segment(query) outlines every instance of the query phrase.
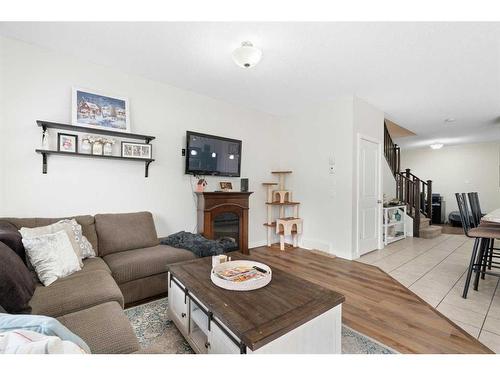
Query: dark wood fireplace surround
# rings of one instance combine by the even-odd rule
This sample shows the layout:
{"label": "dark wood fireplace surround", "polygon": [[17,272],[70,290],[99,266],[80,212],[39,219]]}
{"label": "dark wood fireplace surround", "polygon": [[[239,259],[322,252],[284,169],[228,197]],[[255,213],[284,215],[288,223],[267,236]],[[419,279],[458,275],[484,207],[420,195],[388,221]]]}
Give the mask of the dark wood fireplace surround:
{"label": "dark wood fireplace surround", "polygon": [[248,219],[249,197],[252,192],[204,192],[202,193],[197,193],[198,199],[197,216],[198,224],[198,228],[207,239],[214,239],[214,230],[215,218],[219,215],[225,213],[232,213],[238,216],[239,220],[239,238],[238,249],[244,254],[249,254],[248,245]]}

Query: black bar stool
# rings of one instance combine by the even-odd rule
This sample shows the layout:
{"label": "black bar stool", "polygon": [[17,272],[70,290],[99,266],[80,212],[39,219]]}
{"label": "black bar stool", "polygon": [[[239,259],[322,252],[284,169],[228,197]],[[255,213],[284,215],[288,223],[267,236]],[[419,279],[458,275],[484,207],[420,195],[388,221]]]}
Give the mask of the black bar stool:
{"label": "black bar stool", "polygon": [[500,238],[500,228],[485,226],[480,225],[474,228],[471,219],[474,220],[474,214],[471,218],[467,202],[467,198],[465,193],[455,193],[464,232],[467,237],[475,239],[470,262],[468,269],[462,298],[467,298],[468,291],[473,270],[475,273],[474,290],[478,290],[479,279],[480,273],[488,274],[500,277],[500,274],[484,270],[483,264],[485,264],[485,255],[487,254],[491,239]]}
{"label": "black bar stool", "polygon": [[[479,227],[477,226],[496,228],[500,229],[500,224],[490,222],[486,222],[482,221],[482,216],[483,216],[481,211],[479,197],[477,192],[471,192],[467,194],[469,199],[469,203],[471,208],[474,227]],[[485,262],[487,259],[487,266],[486,263],[482,266],[484,270],[486,266],[491,270],[493,265],[500,265],[500,262],[493,261],[500,257],[499,248],[494,248],[495,239],[491,239],[485,257]],[[481,278],[484,279],[486,274],[483,271]]]}

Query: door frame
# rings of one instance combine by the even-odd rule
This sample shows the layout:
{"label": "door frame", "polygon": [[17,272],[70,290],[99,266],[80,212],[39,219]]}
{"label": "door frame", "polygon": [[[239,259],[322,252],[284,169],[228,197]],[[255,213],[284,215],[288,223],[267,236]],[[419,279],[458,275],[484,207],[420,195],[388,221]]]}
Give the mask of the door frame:
{"label": "door frame", "polygon": [[377,160],[378,178],[378,201],[382,203],[378,203],[378,223],[377,221],[378,232],[377,249],[383,249],[382,229],[383,201],[383,182],[381,173],[382,161],[382,144],[381,140],[375,138],[362,133],[357,133],[356,150],[356,195],[355,199],[356,203],[356,223],[355,225],[356,229],[355,234],[355,259],[360,257],[359,241],[360,229],[360,202],[359,198],[360,188],[360,149],[361,141],[363,140],[377,144],[378,154]]}

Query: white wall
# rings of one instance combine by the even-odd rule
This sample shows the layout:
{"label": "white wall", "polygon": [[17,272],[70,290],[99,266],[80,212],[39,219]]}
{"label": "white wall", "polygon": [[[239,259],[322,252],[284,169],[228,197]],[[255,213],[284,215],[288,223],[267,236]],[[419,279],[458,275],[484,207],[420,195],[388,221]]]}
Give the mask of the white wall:
{"label": "white wall", "polygon": [[[352,241],[352,197],[353,143],[351,142],[353,129],[353,97],[346,97],[306,109],[299,114],[285,118],[282,125],[282,134],[289,140],[284,143],[286,147],[282,150],[282,169],[294,171],[287,181],[287,187],[292,190],[294,200],[301,202],[300,216],[304,221],[303,235],[301,245],[307,248],[313,248],[329,252],[347,258],[351,257]],[[335,159],[335,172],[332,176],[329,172],[330,157]]]}
{"label": "white wall", "polygon": [[386,199],[389,200],[396,198],[396,181],[387,160],[383,156],[382,165],[382,170],[383,190],[383,194],[385,194]]}
{"label": "white wall", "polygon": [[[55,216],[148,210],[154,214],[159,235],[166,235],[181,230],[193,231],[196,220],[195,202],[191,190],[190,177],[184,174],[184,159],[181,155],[181,148],[185,147],[185,131],[191,130],[237,138],[243,140],[242,176],[250,179],[251,200],[249,238],[250,246],[262,244],[265,239],[265,231],[262,225],[265,219],[265,195],[260,183],[269,178],[269,171],[279,168],[277,119],[272,116],[232,105],[204,96],[86,62],[10,39],[0,38],[3,58],[0,68],[3,73],[2,90],[4,94],[0,103],[2,125],[1,132],[5,159],[1,166],[5,181],[1,204],[1,215],[50,217]],[[67,123],[71,120],[71,86],[87,88],[127,97],[130,101],[132,131],[157,136],[153,143],[153,154],[156,160],[150,167],[149,178],[144,177],[143,163],[51,156],[48,163],[48,175],[41,174],[41,156],[33,151],[41,144],[41,131],[34,121],[38,119]],[[216,179],[209,179],[209,190],[216,190]],[[239,179],[232,179],[234,186],[239,189]],[[51,131],[54,138],[57,131]]]}
{"label": "white wall", "polygon": [[402,170],[410,168],[414,174],[425,180],[429,179],[433,181],[433,192],[442,194],[446,201],[446,220],[449,212],[457,210],[456,200],[454,194],[458,192],[479,192],[482,211],[487,212],[500,207],[499,168],[499,158],[500,142],[483,143],[452,146],[445,146],[439,150],[433,150],[429,148],[410,150],[402,150],[401,155]]}
{"label": "white wall", "polygon": [[[266,231],[262,225],[266,217],[265,192],[260,183],[272,180],[271,170],[290,169],[294,172],[288,180],[288,186],[294,193],[294,199],[302,202],[300,216],[305,219],[302,246],[324,250],[345,258],[356,258],[355,249],[357,162],[356,146],[358,132],[383,141],[383,113],[357,98],[346,97],[305,109],[300,114],[281,118],[228,104],[211,98],[79,60],[61,54],[9,39],[0,38],[1,47],[4,58],[0,65],[3,80],[0,92],[0,131],[5,160],[0,160],[4,183],[0,195],[0,216],[55,216],[148,210],[153,212],[159,235],[166,235],[181,230],[194,231],[196,222],[195,201],[191,191],[191,178],[184,174],[184,160],[180,151],[185,145],[185,130],[192,130],[243,139],[242,177],[249,177],[251,189],[249,241],[251,246],[264,245]],[[156,161],[150,165],[150,178],[144,178],[144,167],[142,163],[51,156],[48,161],[48,175],[41,174],[41,156],[33,151],[41,142],[41,132],[34,122],[38,119],[69,123],[71,118],[71,86],[76,86],[128,97],[130,101],[132,132],[154,135],[153,152]],[[209,189],[215,191],[218,179],[209,178]],[[335,163],[334,175],[328,173],[331,158]],[[234,186],[239,189],[239,179],[233,179]]]}
{"label": "white wall", "polygon": [[[282,167],[294,171],[289,180],[289,188],[293,190],[294,199],[301,202],[300,215],[304,220],[304,232],[301,243],[303,247],[323,250],[344,258],[352,259],[357,257],[356,250],[357,200],[356,190],[357,182],[357,149],[358,133],[383,141],[383,113],[365,102],[355,97],[349,96],[308,108],[299,114],[285,118],[282,125],[282,135],[291,139],[282,153]],[[335,170],[333,175],[329,173],[329,164],[332,157],[335,163]]]}

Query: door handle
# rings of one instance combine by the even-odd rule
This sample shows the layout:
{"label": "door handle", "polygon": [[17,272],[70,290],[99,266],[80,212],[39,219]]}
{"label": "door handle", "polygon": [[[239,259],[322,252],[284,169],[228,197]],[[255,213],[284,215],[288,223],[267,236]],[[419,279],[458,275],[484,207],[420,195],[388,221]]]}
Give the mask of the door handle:
{"label": "door handle", "polygon": [[381,200],[377,200],[377,204],[382,204],[382,201]]}

